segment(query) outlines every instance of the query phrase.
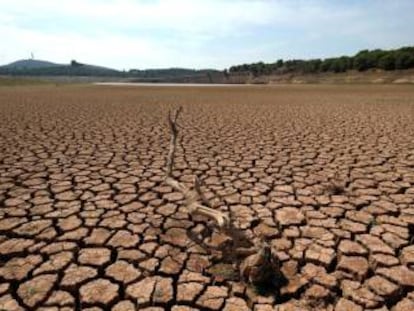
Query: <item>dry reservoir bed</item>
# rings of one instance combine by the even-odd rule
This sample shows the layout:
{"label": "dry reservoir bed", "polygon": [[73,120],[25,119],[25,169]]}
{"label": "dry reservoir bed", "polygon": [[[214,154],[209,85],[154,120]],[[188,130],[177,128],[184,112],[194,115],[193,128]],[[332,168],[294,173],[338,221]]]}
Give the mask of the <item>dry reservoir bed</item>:
{"label": "dry reservoir bed", "polygon": [[[214,88],[75,86],[38,86],[0,89],[0,309],[5,310],[263,310],[414,310],[414,88],[410,86],[295,86]],[[266,236],[280,261],[285,281],[271,290],[245,285],[229,264],[217,269],[221,254],[204,246],[221,244],[220,237],[203,217],[191,217],[183,204],[183,196],[163,183],[169,135],[166,119],[168,110],[183,105],[174,174],[176,178],[191,185],[194,174],[204,180],[203,190],[215,208],[231,214],[236,227],[251,235]],[[197,243],[190,233],[202,234],[205,243]]]}

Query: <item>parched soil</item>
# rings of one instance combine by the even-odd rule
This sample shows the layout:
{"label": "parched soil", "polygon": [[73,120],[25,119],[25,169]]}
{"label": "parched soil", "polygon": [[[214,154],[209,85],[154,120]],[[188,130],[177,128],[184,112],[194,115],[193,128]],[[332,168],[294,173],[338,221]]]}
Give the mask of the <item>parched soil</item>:
{"label": "parched soil", "polygon": [[[0,310],[228,310],[336,310],[414,310],[414,89],[409,86],[281,86],[181,88],[77,86],[37,86],[37,87],[0,88]],[[215,208],[231,214],[235,226],[249,236],[264,236],[270,241],[285,280],[269,288],[246,286],[220,252],[212,249],[224,241],[205,218],[190,216],[183,203],[183,196],[163,183],[169,136],[166,120],[167,112],[183,105],[174,177],[191,185],[195,174],[204,181],[203,190]]]}

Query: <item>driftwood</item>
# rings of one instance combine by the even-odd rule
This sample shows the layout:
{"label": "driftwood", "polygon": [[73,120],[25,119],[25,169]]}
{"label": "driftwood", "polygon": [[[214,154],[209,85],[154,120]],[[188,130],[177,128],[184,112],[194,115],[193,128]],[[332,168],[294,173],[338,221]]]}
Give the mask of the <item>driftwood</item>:
{"label": "driftwood", "polygon": [[[179,115],[182,110],[181,106],[172,117],[169,112],[168,120],[171,133],[169,153],[167,159],[167,167],[165,183],[170,186],[175,190],[181,192],[184,196],[187,208],[190,214],[204,216],[215,221],[219,228],[223,228],[229,225],[230,221],[227,215],[210,207],[211,206],[209,202],[201,191],[199,179],[196,177],[194,181],[194,189],[192,190],[186,187],[184,184],[173,178],[172,174],[178,131],[177,120]],[[197,200],[201,200],[205,205],[199,204]]]}
{"label": "driftwood", "polygon": [[[220,211],[213,209],[211,204],[201,190],[201,181],[195,176],[193,189],[189,188],[184,184],[175,179],[172,174],[174,165],[174,159],[176,150],[178,131],[177,120],[182,110],[181,107],[175,111],[173,115],[169,111],[168,118],[168,122],[171,134],[167,162],[165,183],[184,195],[185,205],[188,211],[192,215],[202,215],[215,222],[220,232],[230,237],[233,242],[233,246],[230,251],[235,253],[234,255],[245,258],[239,264],[240,275],[241,279],[249,283],[257,284],[262,283],[268,283],[271,279],[279,274],[279,262],[272,252],[271,247],[265,242],[259,238],[254,241],[250,241],[251,247],[239,247],[240,234],[240,230],[235,228],[228,215]],[[201,205],[198,201],[202,201]]]}

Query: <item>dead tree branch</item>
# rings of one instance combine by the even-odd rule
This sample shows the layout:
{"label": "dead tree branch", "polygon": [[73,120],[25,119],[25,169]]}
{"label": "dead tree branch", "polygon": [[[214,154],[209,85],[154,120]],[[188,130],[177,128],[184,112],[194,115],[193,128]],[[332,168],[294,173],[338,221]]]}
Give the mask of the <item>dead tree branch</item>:
{"label": "dead tree branch", "polygon": [[[235,228],[231,222],[229,216],[222,212],[213,209],[211,204],[204,194],[201,189],[201,181],[195,176],[193,189],[189,188],[184,184],[175,179],[172,175],[177,142],[178,131],[177,120],[182,110],[181,106],[174,114],[168,113],[168,122],[171,134],[169,149],[167,160],[165,183],[170,186],[176,191],[181,192],[184,196],[185,200],[185,204],[190,214],[204,216],[215,221],[222,234],[228,236],[231,240],[231,247],[225,251],[232,253],[231,256],[240,256],[244,258],[240,265],[240,274],[241,278],[250,283],[261,283],[270,281],[274,275],[279,273],[279,263],[276,257],[272,253],[271,247],[262,240],[259,244],[257,241],[242,241],[247,238],[240,230]],[[202,204],[198,203],[200,199]],[[250,246],[244,244],[250,244]]]}
{"label": "dead tree branch", "polygon": [[[172,187],[175,190],[183,194],[186,202],[186,207],[191,214],[196,214],[204,216],[215,221],[219,228],[223,228],[229,226],[229,217],[225,214],[212,208],[210,203],[203,194],[200,187],[200,181],[196,177],[194,183],[194,189],[192,190],[188,188],[182,183],[175,179],[172,175],[178,132],[177,120],[182,109],[181,107],[176,110],[173,116],[169,112],[168,119],[171,134],[169,150],[167,158],[167,163],[165,183]],[[201,200],[205,205],[199,204],[197,200]]]}

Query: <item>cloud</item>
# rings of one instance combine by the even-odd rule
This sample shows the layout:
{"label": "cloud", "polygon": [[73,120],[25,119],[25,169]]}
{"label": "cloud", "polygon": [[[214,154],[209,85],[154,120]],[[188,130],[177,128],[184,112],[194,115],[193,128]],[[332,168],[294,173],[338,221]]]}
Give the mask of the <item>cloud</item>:
{"label": "cloud", "polygon": [[410,29],[414,29],[414,22],[410,15],[414,8],[413,1],[366,1],[290,0],[269,1],[263,0],[159,0],[63,0],[59,1],[51,0],[3,0],[0,15],[0,34],[4,43],[0,51],[0,62],[7,62],[30,55],[33,50],[36,57],[66,63],[72,59],[121,69],[178,66],[201,68],[210,67],[223,68],[235,64],[262,60],[273,61],[278,58],[322,57],[353,53],[361,48],[389,48],[412,44]]}

